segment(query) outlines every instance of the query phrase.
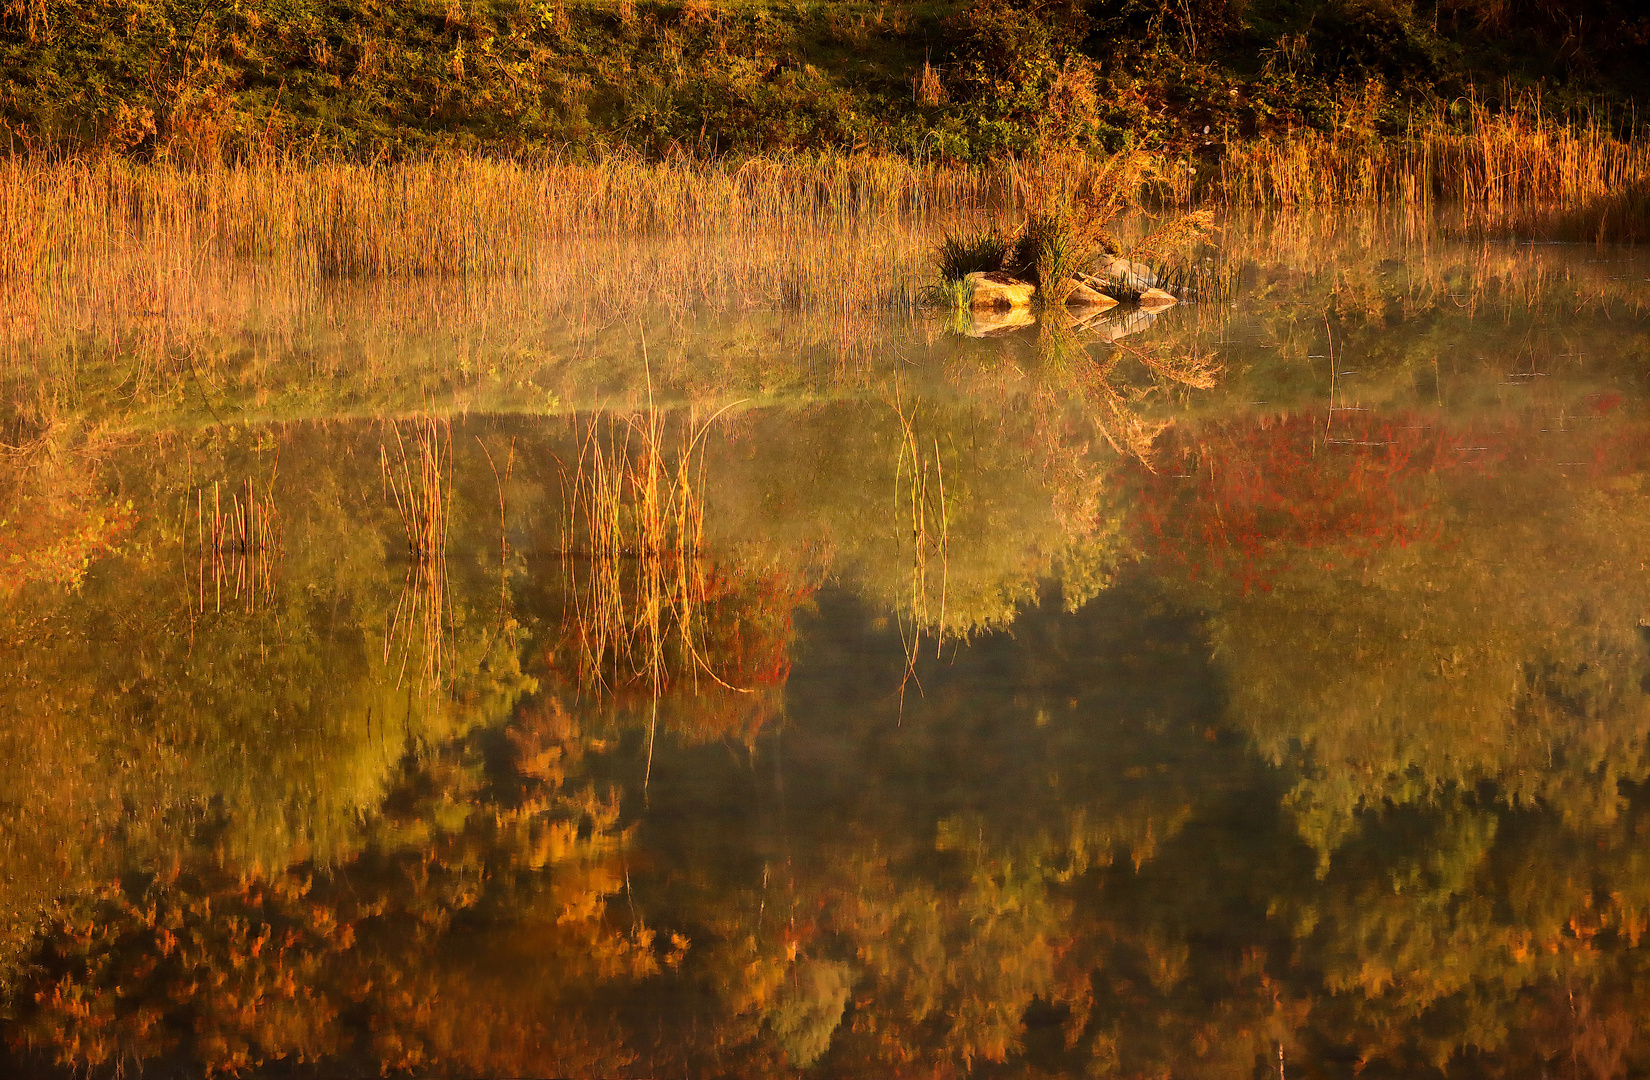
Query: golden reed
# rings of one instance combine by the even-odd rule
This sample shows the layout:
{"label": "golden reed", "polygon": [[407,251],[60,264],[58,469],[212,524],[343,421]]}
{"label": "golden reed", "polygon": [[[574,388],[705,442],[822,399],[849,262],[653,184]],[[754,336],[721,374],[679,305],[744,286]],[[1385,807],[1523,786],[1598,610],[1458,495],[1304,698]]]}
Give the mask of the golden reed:
{"label": "golden reed", "polygon": [[1476,101],[1461,102],[1454,118],[1441,108],[1412,116],[1401,137],[1379,137],[1374,133],[1374,98],[1348,100],[1329,132],[1301,132],[1230,148],[1210,177],[1178,184],[1175,193],[1182,199],[1205,198],[1225,205],[1287,210],[1332,207],[1401,206],[1421,213],[1459,212],[1467,229],[1480,235],[1536,235],[1546,239],[1630,242],[1650,238],[1650,141],[1619,138],[1606,124],[1593,118],[1556,120],[1537,98],[1525,98],[1497,112]]}

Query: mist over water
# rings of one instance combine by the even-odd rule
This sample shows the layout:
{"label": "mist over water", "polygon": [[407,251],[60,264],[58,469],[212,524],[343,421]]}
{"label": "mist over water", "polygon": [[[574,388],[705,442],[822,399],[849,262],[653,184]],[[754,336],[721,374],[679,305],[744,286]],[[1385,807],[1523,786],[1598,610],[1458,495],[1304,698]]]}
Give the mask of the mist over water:
{"label": "mist over water", "polygon": [[[7,326],[0,434],[0,1056],[8,1075],[590,1076],[1625,1077],[1650,1073],[1642,936],[1650,923],[1646,777],[1650,777],[1649,259],[1630,249],[1466,242],[1400,219],[1233,221],[1218,254],[1240,283],[1232,301],[1117,314],[1094,324],[979,325],[898,305],[933,236],[914,225],[863,243],[837,234],[585,247],[514,275],[362,279],[193,262],[139,292],[42,287]],[[659,265],[655,289],[624,289],[644,255]]]}

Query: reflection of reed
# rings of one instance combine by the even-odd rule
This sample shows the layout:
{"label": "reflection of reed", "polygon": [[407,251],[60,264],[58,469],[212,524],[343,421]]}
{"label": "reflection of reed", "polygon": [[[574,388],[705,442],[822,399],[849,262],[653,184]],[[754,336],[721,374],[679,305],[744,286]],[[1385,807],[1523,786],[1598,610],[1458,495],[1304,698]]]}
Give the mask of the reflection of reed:
{"label": "reflection of reed", "polygon": [[[931,446],[917,435],[914,412],[908,412],[896,392],[895,407],[902,428],[894,482],[894,519],[902,534],[908,520],[911,540],[911,564],[907,611],[900,614],[899,627],[907,663],[900,690],[916,679],[916,667],[924,626],[935,626],[936,657],[944,639],[949,575],[947,552],[949,525],[940,448],[937,436]],[[937,612],[931,616],[933,577],[938,576]],[[938,560],[938,575],[931,570],[931,560]]]}
{"label": "reflection of reed", "polygon": [[381,444],[381,475],[401,520],[407,539],[409,564],[402,594],[395,610],[385,644],[387,664],[397,633],[405,630],[401,664],[403,674],[411,652],[412,629],[416,624],[421,634],[421,681],[426,691],[439,685],[444,673],[447,609],[446,549],[452,466],[450,426],[427,416],[414,422],[410,440],[404,439],[399,424],[391,423],[397,451],[392,458],[386,444]]}
{"label": "reflection of reed", "polygon": [[192,598],[198,611],[206,611],[209,587],[213,612],[222,612],[225,588],[233,589],[231,601],[244,599],[247,612],[256,610],[261,594],[266,600],[273,588],[273,579],[281,549],[281,521],[271,493],[258,494],[249,477],[243,486],[231,490],[227,508],[224,503],[221,483],[214,482],[211,506],[207,508],[204,489],[197,490],[197,587]]}
{"label": "reflection of reed", "polygon": [[572,481],[562,553],[574,606],[574,634],[578,642],[580,682],[613,691],[625,683],[642,682],[655,699],[674,675],[703,673],[725,686],[703,656],[704,620],[702,606],[710,590],[703,556],[702,443],[710,422],[684,427],[674,448],[669,447],[663,413],[652,411],[640,416],[604,418],[593,418],[583,440],[576,474]]}

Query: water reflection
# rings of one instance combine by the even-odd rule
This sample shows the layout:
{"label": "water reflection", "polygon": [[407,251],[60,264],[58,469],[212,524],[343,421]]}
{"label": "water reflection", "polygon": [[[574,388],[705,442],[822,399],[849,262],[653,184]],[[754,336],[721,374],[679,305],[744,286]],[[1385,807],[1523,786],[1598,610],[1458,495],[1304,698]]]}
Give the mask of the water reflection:
{"label": "water reflection", "polygon": [[1639,941],[1650,921],[1650,868],[1641,866],[1650,721],[1643,509],[1650,442],[1637,380],[1646,316],[1619,281],[1643,267],[1530,250],[1454,249],[1392,265],[1351,239],[1323,252],[1278,229],[1235,312],[1173,310],[1119,342],[1043,324],[973,340],[920,322],[880,326],[877,369],[820,368],[769,393],[769,361],[709,366],[726,339],[796,330],[738,322],[632,327],[596,384],[559,367],[556,386],[611,395],[600,410],[549,403],[540,357],[483,377],[440,365],[417,392],[328,362],[271,382],[228,361],[147,374],[169,388],[138,394],[92,372],[9,385],[0,529],[0,983],[11,1072],[263,1070],[338,1076],[401,1070],[458,1075],[774,1075],[1627,1076],[1645,1071]]}

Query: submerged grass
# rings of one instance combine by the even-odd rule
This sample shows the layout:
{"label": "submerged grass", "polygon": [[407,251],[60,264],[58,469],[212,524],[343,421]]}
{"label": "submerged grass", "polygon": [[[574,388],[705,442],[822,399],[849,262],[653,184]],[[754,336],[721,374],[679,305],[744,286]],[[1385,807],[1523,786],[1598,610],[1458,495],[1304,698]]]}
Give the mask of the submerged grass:
{"label": "submerged grass", "polygon": [[596,414],[582,436],[579,460],[569,482],[562,555],[573,611],[573,637],[578,643],[579,683],[611,694],[639,682],[654,701],[677,679],[696,680],[701,674],[725,688],[735,690],[717,675],[706,659],[703,605],[711,590],[704,551],[703,448],[705,437],[723,409],[703,422],[688,421],[672,445],[664,410],[652,409],[628,415]]}
{"label": "submerged grass", "polygon": [[892,519],[899,537],[909,533],[911,544],[908,588],[896,616],[906,659],[900,690],[902,702],[906,687],[913,683],[921,690],[917,667],[924,631],[933,630],[937,659],[946,637],[949,582],[948,548],[950,519],[945,492],[943,459],[938,435],[919,435],[916,411],[907,406],[896,382],[894,404],[901,430],[894,475]]}

